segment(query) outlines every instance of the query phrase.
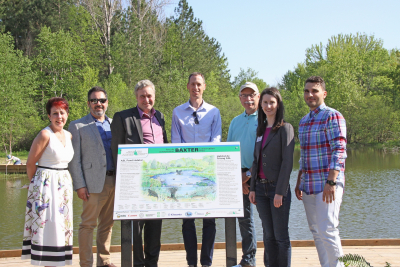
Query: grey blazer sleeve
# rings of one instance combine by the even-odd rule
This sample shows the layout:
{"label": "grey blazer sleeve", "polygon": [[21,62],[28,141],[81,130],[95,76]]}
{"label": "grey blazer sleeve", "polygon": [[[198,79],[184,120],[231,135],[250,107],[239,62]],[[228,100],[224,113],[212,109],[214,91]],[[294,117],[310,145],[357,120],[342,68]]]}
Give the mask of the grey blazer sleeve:
{"label": "grey blazer sleeve", "polygon": [[282,161],[280,170],[279,175],[277,180],[276,189],[275,193],[280,195],[287,196],[287,189],[289,184],[290,176],[293,166],[293,155],[295,143],[294,140],[294,131],[292,125],[286,122],[285,124],[280,130],[281,137]]}
{"label": "grey blazer sleeve", "polygon": [[80,132],[75,121],[74,121],[69,124],[68,130],[72,135],[72,144],[74,151],[74,156],[72,160],[70,161],[69,166],[69,171],[73,180],[73,186],[74,190],[76,190],[83,187],[87,187],[86,183],[82,169],[81,154],[81,141]]}
{"label": "grey blazer sleeve", "polygon": [[[259,148],[257,147],[261,146],[262,142],[263,141],[259,142],[256,141],[254,150],[254,154],[253,158],[254,158],[252,167],[251,172],[250,189],[250,191],[255,191],[257,177],[258,171],[258,162]],[[257,144],[259,143],[260,145]]]}

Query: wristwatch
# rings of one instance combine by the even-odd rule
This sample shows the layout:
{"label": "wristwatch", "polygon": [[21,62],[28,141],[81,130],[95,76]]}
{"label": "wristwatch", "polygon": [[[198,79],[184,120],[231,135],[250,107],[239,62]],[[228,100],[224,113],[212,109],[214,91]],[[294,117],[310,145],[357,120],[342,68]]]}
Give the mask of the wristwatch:
{"label": "wristwatch", "polygon": [[326,183],[332,186],[336,185],[336,182],[335,182],[331,180],[327,180]]}
{"label": "wristwatch", "polygon": [[248,171],[245,172],[247,173],[245,173],[247,177],[251,177],[251,173],[248,169]]}

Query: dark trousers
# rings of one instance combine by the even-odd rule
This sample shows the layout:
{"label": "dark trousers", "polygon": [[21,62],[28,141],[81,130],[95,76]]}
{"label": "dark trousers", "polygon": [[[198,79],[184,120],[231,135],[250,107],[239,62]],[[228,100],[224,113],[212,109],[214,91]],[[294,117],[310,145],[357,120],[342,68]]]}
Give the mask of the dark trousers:
{"label": "dark trousers", "polygon": [[[134,266],[137,267],[157,267],[161,244],[160,238],[161,236],[162,220],[133,220],[133,244]],[[143,251],[142,234],[144,228],[144,249]]]}
{"label": "dark trousers", "polygon": [[[212,261],[216,232],[216,228],[215,219],[211,219],[203,219],[202,240],[202,245],[201,250],[200,261],[201,265],[212,266]],[[186,257],[188,265],[192,265],[197,266],[197,238],[195,224],[195,219],[183,219],[182,230],[184,242],[186,253]]]}
{"label": "dark trousers", "polygon": [[243,194],[244,217],[238,217],[239,227],[242,239],[242,250],[243,254],[240,263],[243,266],[256,266],[256,255],[257,245],[255,225],[254,221],[253,212],[253,204],[251,204],[249,199],[249,195]]}
{"label": "dark trousers", "polygon": [[283,202],[281,207],[277,208],[274,205],[274,201],[276,185],[274,183],[270,184],[264,184],[257,182],[256,189],[256,197],[255,197],[257,204],[256,206],[262,223],[263,231],[264,253],[264,265],[267,267],[291,267],[291,245],[289,235],[289,216],[291,201],[291,195],[290,186],[288,189],[287,196],[283,198]]}

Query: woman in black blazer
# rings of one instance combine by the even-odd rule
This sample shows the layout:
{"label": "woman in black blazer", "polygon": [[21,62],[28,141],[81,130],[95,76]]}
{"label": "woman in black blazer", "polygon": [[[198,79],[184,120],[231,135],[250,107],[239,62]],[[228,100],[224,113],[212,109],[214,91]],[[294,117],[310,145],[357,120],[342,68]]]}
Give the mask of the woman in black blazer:
{"label": "woman in black blazer", "polygon": [[251,202],[256,205],[263,226],[264,258],[264,262],[265,266],[273,266],[286,267],[291,265],[291,247],[288,228],[290,204],[291,204],[291,194],[289,180],[293,165],[294,137],[294,131],[292,125],[283,121],[284,108],[281,96],[277,88],[267,88],[261,93],[258,111],[258,121],[257,136],[254,153],[254,157],[249,198]]}

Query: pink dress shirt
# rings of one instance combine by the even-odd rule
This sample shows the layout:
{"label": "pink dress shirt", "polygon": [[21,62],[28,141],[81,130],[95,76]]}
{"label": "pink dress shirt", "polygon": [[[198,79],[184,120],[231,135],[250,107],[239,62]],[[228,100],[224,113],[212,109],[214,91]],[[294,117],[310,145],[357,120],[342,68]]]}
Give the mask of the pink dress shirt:
{"label": "pink dress shirt", "polygon": [[138,106],[138,108],[142,128],[143,136],[143,143],[146,144],[160,144],[164,143],[163,136],[163,131],[161,126],[156,117],[155,116],[155,112],[156,114],[154,107],[151,111],[151,115],[150,116],[142,111]]}

